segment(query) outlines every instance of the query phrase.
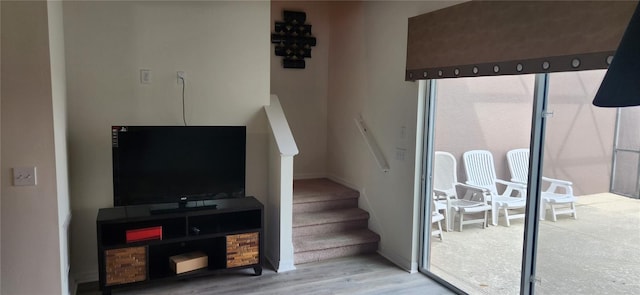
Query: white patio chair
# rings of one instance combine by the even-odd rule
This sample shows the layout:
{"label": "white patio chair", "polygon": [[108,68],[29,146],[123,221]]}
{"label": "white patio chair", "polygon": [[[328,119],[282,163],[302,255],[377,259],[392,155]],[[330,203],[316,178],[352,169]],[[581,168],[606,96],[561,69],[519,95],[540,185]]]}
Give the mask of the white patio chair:
{"label": "white patio chair", "polygon": [[455,197],[456,190],[454,185],[458,182],[456,168],[457,170],[457,163],[455,157],[451,154],[447,152],[440,151],[436,151],[434,159],[434,167],[433,188],[449,197]]}
{"label": "white patio chair", "polygon": [[[548,185],[547,189],[541,192],[541,198],[542,202],[540,212],[540,219],[544,220],[546,216],[546,208],[551,209],[552,216],[554,223],[557,219],[557,215],[562,214],[570,214],[575,219],[577,219],[577,213],[575,205],[576,198],[573,194],[572,183],[567,181],[545,177],[542,177],[543,185]],[[524,148],[507,151],[507,156],[508,164],[511,175],[511,181],[526,185],[528,180],[529,150]]]}
{"label": "white patio chair", "polygon": [[[518,212],[519,213],[509,212],[515,209],[521,209],[526,207],[526,198],[525,185],[518,183],[505,181],[497,178],[493,158],[491,152],[484,150],[474,150],[463,153],[465,171],[467,178],[466,183],[472,185],[488,189],[491,195],[489,201],[492,207],[492,225],[498,225],[498,214],[499,210],[503,210],[506,221],[506,225],[510,227],[510,220],[517,218],[524,218],[526,214]],[[499,193],[496,184],[500,184],[506,187],[502,194]]]}
{"label": "white patio chair", "polygon": [[[457,214],[459,218],[459,230],[461,233],[463,229],[463,225],[470,224],[481,223],[483,230],[487,225],[487,211],[491,210],[492,207],[487,204],[487,199],[490,195],[490,193],[487,189],[459,183],[455,184],[456,195],[455,198],[447,199],[448,214],[452,219],[451,225],[453,225],[453,220]],[[468,219],[470,218],[465,219],[465,214],[473,214],[478,215],[479,213],[483,213],[482,218]]]}
{"label": "white patio chair", "polygon": [[434,156],[433,173],[433,190],[436,197],[437,197],[436,206],[439,212],[443,212],[445,216],[445,226],[447,231],[451,231],[453,227],[449,225],[454,221],[450,217],[448,211],[447,200],[456,198],[456,190],[454,186],[457,182],[457,174],[456,169],[457,165],[455,157],[451,153],[440,151],[436,151]]}
{"label": "white patio chair", "polygon": [[432,229],[431,234],[433,236],[439,236],[440,240],[443,241],[443,232],[442,228],[441,221],[445,219],[443,214],[439,213],[437,209],[435,203],[435,199],[434,201],[434,210],[432,210],[431,221],[432,224],[437,224],[437,230]]}

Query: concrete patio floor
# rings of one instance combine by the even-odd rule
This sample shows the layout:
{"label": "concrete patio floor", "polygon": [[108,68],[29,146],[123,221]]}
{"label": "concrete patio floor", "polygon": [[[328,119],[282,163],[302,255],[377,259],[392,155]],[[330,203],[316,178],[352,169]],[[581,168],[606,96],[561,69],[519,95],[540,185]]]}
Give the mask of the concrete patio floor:
{"label": "concrete patio floor", "polygon": [[[546,220],[540,222],[537,268],[537,276],[541,281],[536,288],[536,294],[640,294],[640,200],[607,193],[577,197],[578,220],[574,219],[568,215],[559,215],[557,222],[551,221],[549,212]],[[509,228],[504,225],[502,217],[498,226],[490,226],[484,229],[478,224],[468,225],[463,228],[463,232],[444,232],[444,241],[432,238],[431,257],[431,271],[471,294],[519,294],[520,274],[524,224],[523,219],[513,220]]]}

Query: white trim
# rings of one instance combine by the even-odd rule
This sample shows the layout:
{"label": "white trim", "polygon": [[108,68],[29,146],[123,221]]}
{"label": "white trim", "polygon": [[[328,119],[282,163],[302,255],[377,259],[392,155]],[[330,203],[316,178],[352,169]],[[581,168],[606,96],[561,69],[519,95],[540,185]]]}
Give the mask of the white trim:
{"label": "white trim", "polygon": [[277,264],[272,261],[274,260],[272,257],[266,256],[267,261],[273,268],[277,273],[287,272],[289,271],[296,270],[296,268],[293,262],[294,261],[286,261],[282,260]]}
{"label": "white trim", "polygon": [[345,186],[352,189],[356,190],[362,194],[362,191],[363,193],[364,189],[360,188],[344,179],[335,175],[336,174],[328,174],[326,177],[331,180],[335,182]]}
{"label": "white trim", "polygon": [[429,244],[424,239],[430,240],[431,236],[425,236],[425,231],[431,224],[430,217],[427,216],[425,208],[430,208],[428,193],[426,191],[427,181],[430,181],[429,171],[426,166],[431,158],[428,156],[430,144],[426,141],[432,142],[434,137],[432,133],[429,129],[433,128],[432,124],[435,120],[435,117],[429,117],[436,114],[428,109],[433,101],[430,96],[431,91],[435,84],[427,80],[420,80],[418,90],[417,124],[416,127],[416,147],[414,189],[414,216],[413,231],[412,252],[414,256],[418,261],[416,268],[417,271],[421,267],[427,269],[426,264],[428,264],[431,250]]}
{"label": "white trim", "polygon": [[382,249],[378,249],[377,253],[382,256],[389,261],[402,269],[410,273],[415,273],[417,270],[417,262],[412,262],[395,254],[391,253],[387,253]]}
{"label": "white trim", "polygon": [[281,105],[277,96],[272,94],[270,97],[270,105],[264,107],[264,109],[266,114],[279,151],[282,156],[296,156],[299,152],[283,110]]}
{"label": "white trim", "polygon": [[276,270],[278,273],[296,270],[296,268],[292,260],[280,260],[279,266]]}

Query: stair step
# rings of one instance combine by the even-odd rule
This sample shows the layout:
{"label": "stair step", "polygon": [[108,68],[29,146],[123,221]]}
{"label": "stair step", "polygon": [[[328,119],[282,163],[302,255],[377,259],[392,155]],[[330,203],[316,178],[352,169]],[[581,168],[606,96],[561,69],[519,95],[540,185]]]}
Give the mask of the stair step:
{"label": "stair step", "polygon": [[320,235],[308,236],[294,239],[294,251],[296,254],[309,251],[313,251],[329,249],[361,244],[372,243],[377,243],[380,239],[379,235],[367,229],[352,231],[340,233],[336,233]]}
{"label": "stair step", "polygon": [[321,235],[331,233],[344,232],[357,230],[362,229],[366,229],[368,226],[368,220],[364,219],[356,220],[336,223],[332,223],[309,226],[299,227],[294,227],[292,234],[294,238],[305,236],[316,235]]}
{"label": "stair step", "polygon": [[304,180],[295,180],[293,186],[293,229],[294,263],[298,264],[364,253],[371,253],[377,251],[380,236],[367,229],[369,216],[368,212],[358,208],[359,192],[350,188],[327,179],[306,179]]}
{"label": "stair step", "polygon": [[294,263],[297,264],[312,262],[334,258],[374,252],[377,250],[380,236],[368,230],[355,231],[329,235],[307,236],[302,238],[294,239],[294,247],[295,251],[294,258]]}
{"label": "stair step", "polygon": [[368,226],[369,213],[368,212],[358,208],[353,208],[351,209],[346,209],[331,211],[310,212],[304,213],[297,213],[293,215],[293,237],[305,236],[339,232],[351,231],[359,229],[366,229]]}
{"label": "stair step", "polygon": [[378,243],[376,242],[374,243],[370,243],[355,245],[348,246],[317,251],[311,251],[300,253],[294,254],[294,264],[301,264],[314,262],[336,258],[349,256],[353,256],[362,254],[366,254],[375,253],[378,247]]}
{"label": "stair step", "polygon": [[321,179],[307,179],[294,181],[293,196],[293,213],[304,212],[312,212],[336,209],[351,208],[357,207],[358,202],[359,192],[325,178]]}
{"label": "stair step", "polygon": [[357,220],[368,219],[370,214],[366,211],[359,208],[351,208],[349,209],[344,209],[328,211],[298,213],[293,215],[293,228],[332,223],[336,223]]}

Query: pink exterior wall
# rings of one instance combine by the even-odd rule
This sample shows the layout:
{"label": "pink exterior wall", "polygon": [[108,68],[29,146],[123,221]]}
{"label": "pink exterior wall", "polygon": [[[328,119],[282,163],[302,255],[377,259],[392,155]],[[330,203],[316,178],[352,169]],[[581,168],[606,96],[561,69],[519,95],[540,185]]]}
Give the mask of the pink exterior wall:
{"label": "pink exterior wall", "polygon": [[546,134],[544,170],[545,175],[574,182],[574,194],[579,195],[608,192],[610,181],[615,128],[616,108],[597,108],[591,103],[604,76],[605,70],[589,71],[558,73],[551,74],[549,94],[549,110],[554,112],[554,116],[548,120]]}
{"label": "pink exterior wall", "polygon": [[[458,181],[466,181],[461,155],[466,151],[474,149],[489,149],[493,154],[498,177],[506,180],[510,178],[505,153],[512,148],[529,148],[534,79],[533,75],[486,77],[437,80],[436,129],[435,149],[451,152],[458,159]],[[613,140],[615,125],[615,109],[594,108],[591,103],[605,71],[584,71],[586,72],[556,73],[551,75],[549,95],[549,110],[554,112],[554,116],[547,121],[544,169],[545,176],[569,180],[574,182],[574,190],[577,195],[609,191]]]}

